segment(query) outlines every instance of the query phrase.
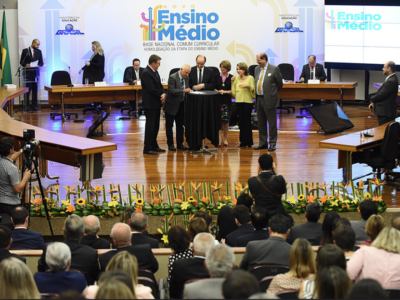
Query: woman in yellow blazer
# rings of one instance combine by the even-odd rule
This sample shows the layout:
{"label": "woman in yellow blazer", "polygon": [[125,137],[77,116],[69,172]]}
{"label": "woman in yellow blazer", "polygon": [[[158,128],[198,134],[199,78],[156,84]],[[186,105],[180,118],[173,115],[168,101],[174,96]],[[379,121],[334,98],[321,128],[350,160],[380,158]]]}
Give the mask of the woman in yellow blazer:
{"label": "woman in yellow blazer", "polygon": [[240,135],[240,147],[252,147],[253,143],[253,140],[251,124],[251,115],[253,107],[253,103],[255,96],[255,81],[253,77],[248,74],[248,66],[243,62],[237,64],[237,72],[239,76],[236,77],[232,85],[232,94],[236,101],[236,107],[239,121]]}

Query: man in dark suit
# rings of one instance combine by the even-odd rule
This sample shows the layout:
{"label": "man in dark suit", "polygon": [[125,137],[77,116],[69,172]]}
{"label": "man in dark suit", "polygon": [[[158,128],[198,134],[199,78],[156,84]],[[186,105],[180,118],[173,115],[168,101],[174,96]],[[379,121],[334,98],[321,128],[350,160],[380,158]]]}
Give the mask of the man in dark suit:
{"label": "man in dark suit", "polygon": [[[100,272],[98,260],[98,255],[96,250],[86,245],[81,245],[80,241],[84,233],[84,222],[78,215],[72,215],[65,219],[63,232],[66,239],[63,242],[71,249],[71,265],[70,269],[79,271],[83,273],[89,286],[92,285],[97,281]],[[45,260],[48,245],[46,244],[44,248],[43,253],[38,263],[38,272],[45,272],[48,268]]]}
{"label": "man in dark suit", "polygon": [[157,71],[160,65],[161,58],[156,55],[151,55],[149,59],[149,64],[143,72],[141,81],[142,87],[142,94],[143,98],[142,102],[146,117],[145,133],[143,154],[157,155],[158,152],[166,152],[158,146],[157,139],[160,123],[160,111],[166,96],[158,71]]}
{"label": "man in dark suit", "polygon": [[131,219],[128,221],[131,228],[131,243],[133,246],[146,244],[150,245],[151,249],[159,248],[159,241],[155,239],[148,236],[143,235],[143,232],[147,229],[148,217],[144,212],[133,212],[131,216]]}
{"label": "man in dark suit", "polygon": [[196,58],[196,66],[192,67],[189,77],[189,87],[193,90],[197,91],[204,90],[209,90],[213,91],[215,87],[215,75],[212,69],[205,67],[206,57],[202,55],[198,55]]}
{"label": "man in dark suit", "polygon": [[232,213],[235,218],[235,221],[238,227],[237,229],[226,236],[226,240],[225,243],[233,248],[236,244],[236,242],[239,237],[252,233],[254,233],[254,228],[250,223],[250,214],[249,210],[246,206],[242,205],[238,205],[232,209]]}
{"label": "man in dark suit", "polygon": [[[140,80],[142,76],[144,69],[145,68],[140,67],[140,61],[138,58],[134,58],[132,63],[134,67],[127,67],[126,72],[125,70],[123,82],[125,83],[136,84],[141,85]],[[132,100],[134,101],[129,101],[132,108],[136,110],[136,100]]]}
{"label": "man in dark suit", "polygon": [[34,249],[39,250],[43,249],[44,241],[41,233],[33,231],[27,229],[29,222],[29,214],[27,210],[23,207],[16,207],[12,212],[11,220],[14,225],[14,229],[12,233],[12,238],[13,242],[10,248],[12,250]]}
{"label": "man in dark suit", "polygon": [[191,71],[190,66],[186,64],[184,64],[179,71],[171,75],[168,80],[168,91],[165,102],[164,106],[166,125],[166,132],[168,148],[171,151],[176,151],[176,148],[174,146],[172,129],[174,121],[176,126],[176,136],[177,148],[183,150],[188,150],[183,144],[184,138],[184,129],[185,101],[186,93],[189,93],[193,91],[189,88],[189,80],[188,76]]}
{"label": "man in dark suit", "polygon": [[305,213],[304,217],[306,218],[307,222],[303,224],[292,227],[289,235],[287,239],[287,243],[292,244],[298,238],[302,238],[306,239],[314,246],[320,245],[320,241],[322,236],[322,223],[318,223],[321,213],[321,208],[319,202],[314,202],[307,204]]}
{"label": "man in dark suit", "polygon": [[[30,68],[32,63],[38,61],[37,65],[41,68],[44,64],[41,50],[39,50],[40,42],[38,39],[34,39],[30,47],[23,49],[20,60],[20,65],[23,67]],[[29,101],[29,94],[32,90],[32,97],[31,110],[37,110],[37,104],[38,98],[37,100],[38,86],[36,80],[40,75],[40,72],[35,69],[31,70],[27,69],[26,72],[26,81],[30,82],[26,86],[29,87],[29,91],[26,95],[26,100],[24,101]]]}
{"label": "man in dark suit", "polygon": [[101,231],[100,224],[99,218],[93,215],[88,215],[90,216],[83,217],[84,225],[85,223],[84,235],[80,241],[82,245],[86,245],[94,249],[110,249],[110,242],[105,239],[98,237],[98,233]]}
{"label": "man in dark suit", "polygon": [[12,244],[12,233],[11,229],[4,225],[0,225],[0,262],[4,259],[6,259],[10,257],[14,257],[20,260],[25,263],[26,263],[26,259],[25,258],[15,254],[10,253],[9,249]]}
{"label": "man in dark suit", "polygon": [[[257,112],[259,132],[259,146],[254,148],[256,150],[268,149],[268,151],[276,151],[276,146],[278,133],[277,130],[277,108],[279,100],[279,96],[278,93],[283,86],[282,76],[279,68],[269,63],[268,62],[268,57],[265,53],[261,53],[256,56],[258,65],[255,69],[256,97]],[[268,132],[269,134],[269,149],[268,146]],[[269,129],[267,129],[267,121]]]}
{"label": "man in dark suit", "polygon": [[208,250],[215,245],[215,241],[212,235],[208,233],[198,233],[194,239],[193,244],[193,258],[175,260],[171,273],[169,290],[170,298],[177,299],[182,299],[185,284],[188,280],[195,279],[210,278],[209,273],[205,266],[205,256]]}
{"label": "man in dark suit", "polygon": [[270,237],[266,240],[256,241],[252,241],[247,244],[246,251],[240,264],[240,268],[246,270],[250,270],[257,265],[264,264],[277,264],[289,266],[289,258],[291,247],[292,246],[285,241],[290,231],[290,227],[287,218],[281,215],[276,215],[270,219],[269,226],[269,231]]}
{"label": "man in dark suit", "polygon": [[260,240],[264,240],[269,238],[269,232],[267,228],[268,227],[269,217],[268,211],[266,209],[259,207],[255,207],[251,213],[251,223],[255,230],[251,233],[238,237],[236,243],[235,247],[246,247],[250,241]]}
{"label": "man in dark suit", "polygon": [[131,231],[130,227],[126,224],[122,223],[116,223],[113,227],[111,231],[111,236],[113,240],[113,244],[116,246],[116,251],[110,251],[99,256],[99,261],[101,266],[101,270],[104,272],[109,262],[113,257],[113,256],[122,251],[127,251],[132,254],[136,256],[138,263],[139,269],[145,269],[149,270],[154,273],[156,273],[158,269],[158,263],[151,250],[150,245],[146,244],[131,246]]}
{"label": "man in dark suit", "polygon": [[388,61],[384,66],[382,70],[384,75],[387,76],[384,82],[375,95],[370,99],[371,103],[369,109],[377,115],[379,124],[380,125],[393,121],[396,117],[396,100],[398,92],[399,87],[399,83],[396,73],[395,75],[396,66],[393,61]]}
{"label": "man in dark suit", "polygon": [[[306,83],[311,79],[317,79],[321,81],[325,81],[327,78],[323,65],[316,63],[316,56],[314,55],[309,55],[308,58],[309,63],[304,65],[301,73],[300,78],[301,81]],[[321,104],[321,100],[313,100],[313,105],[319,105]],[[305,105],[309,103],[308,99],[301,102]]]}

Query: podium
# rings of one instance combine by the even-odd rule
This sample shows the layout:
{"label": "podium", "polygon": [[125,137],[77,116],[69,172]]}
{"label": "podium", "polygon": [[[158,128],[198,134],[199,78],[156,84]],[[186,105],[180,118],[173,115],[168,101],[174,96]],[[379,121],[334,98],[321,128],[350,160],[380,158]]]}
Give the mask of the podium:
{"label": "podium", "polygon": [[[31,105],[36,107],[38,112],[42,111],[41,110],[40,99],[39,100],[38,95],[40,84],[40,67],[21,67],[21,79],[20,86],[29,88],[29,92],[25,94],[23,104],[23,109],[24,113],[33,112]],[[35,104],[33,99],[37,99]]]}

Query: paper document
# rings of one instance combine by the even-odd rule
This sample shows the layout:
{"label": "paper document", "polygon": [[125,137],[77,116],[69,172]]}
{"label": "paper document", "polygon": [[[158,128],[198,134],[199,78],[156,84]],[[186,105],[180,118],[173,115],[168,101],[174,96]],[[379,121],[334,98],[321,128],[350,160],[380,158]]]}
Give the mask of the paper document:
{"label": "paper document", "polygon": [[37,67],[38,65],[38,60],[30,63],[30,67]]}

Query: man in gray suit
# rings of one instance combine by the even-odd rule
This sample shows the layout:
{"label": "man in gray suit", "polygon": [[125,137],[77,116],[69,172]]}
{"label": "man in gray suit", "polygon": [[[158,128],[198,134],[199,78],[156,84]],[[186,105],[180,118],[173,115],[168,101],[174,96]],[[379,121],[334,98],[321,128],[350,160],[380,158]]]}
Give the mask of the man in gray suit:
{"label": "man in gray suit", "polygon": [[[282,76],[278,67],[268,63],[268,58],[265,53],[261,53],[256,56],[258,65],[255,69],[256,93],[257,113],[259,133],[259,146],[254,148],[255,150],[268,149],[268,151],[276,151],[277,135],[277,111],[276,107],[278,106],[279,98],[278,93],[283,86]],[[269,128],[269,149],[268,146],[268,138],[267,121]]]}
{"label": "man in gray suit", "polygon": [[226,277],[232,270],[236,266],[234,265],[235,257],[232,248],[224,244],[219,244],[209,249],[206,254],[205,265],[210,274],[210,278],[197,281],[185,285],[184,292],[184,299],[223,299],[222,290],[222,285]]}
{"label": "man in gray suit", "polygon": [[191,70],[190,65],[184,64],[178,72],[171,74],[168,80],[168,91],[164,107],[166,123],[166,132],[168,148],[171,151],[176,151],[176,148],[174,146],[172,129],[174,121],[176,126],[176,134],[177,148],[183,150],[188,150],[183,144],[184,138],[184,129],[183,131],[185,108],[185,99],[186,93],[189,93],[193,91],[189,88],[189,78],[188,76]]}

